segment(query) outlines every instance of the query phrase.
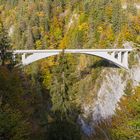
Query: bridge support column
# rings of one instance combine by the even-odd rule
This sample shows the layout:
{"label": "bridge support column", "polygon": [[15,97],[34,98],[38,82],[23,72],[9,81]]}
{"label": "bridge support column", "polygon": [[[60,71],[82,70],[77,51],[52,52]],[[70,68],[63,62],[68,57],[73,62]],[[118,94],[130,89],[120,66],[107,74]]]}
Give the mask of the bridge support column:
{"label": "bridge support column", "polygon": [[121,62],[122,60],[122,53],[120,51],[118,54],[118,61]]}
{"label": "bridge support column", "polygon": [[124,66],[128,67],[128,52],[126,51],[125,53],[124,51],[123,58],[122,62]]}
{"label": "bridge support column", "polygon": [[13,54],[12,59],[15,63],[16,60],[16,56],[17,55]]}
{"label": "bridge support column", "polygon": [[111,55],[113,57],[115,57],[115,52],[112,52]]}
{"label": "bridge support column", "polygon": [[26,58],[26,54],[24,54],[26,53],[22,54],[22,64],[24,64]]}

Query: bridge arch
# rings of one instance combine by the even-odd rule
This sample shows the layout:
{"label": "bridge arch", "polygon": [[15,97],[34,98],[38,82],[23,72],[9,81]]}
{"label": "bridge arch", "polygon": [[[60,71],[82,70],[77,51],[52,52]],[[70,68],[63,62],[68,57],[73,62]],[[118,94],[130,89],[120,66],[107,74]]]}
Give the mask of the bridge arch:
{"label": "bridge arch", "polygon": [[[95,49],[97,50],[91,49],[84,49],[72,50],[68,49],[64,51],[65,53],[80,54],[90,55],[99,57],[107,60],[113,63],[119,67],[123,68],[128,69],[128,52],[132,50],[128,49],[101,49],[99,50]],[[51,56],[59,55],[63,50],[24,50],[18,51],[18,50],[14,53],[22,53],[22,64],[25,65],[23,66],[28,65],[34,62],[42,59],[47,58]]]}

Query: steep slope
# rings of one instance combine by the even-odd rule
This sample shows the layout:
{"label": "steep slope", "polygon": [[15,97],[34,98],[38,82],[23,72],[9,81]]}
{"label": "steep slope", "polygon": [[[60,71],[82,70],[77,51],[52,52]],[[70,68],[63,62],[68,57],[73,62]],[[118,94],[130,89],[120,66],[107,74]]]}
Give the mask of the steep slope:
{"label": "steep slope", "polygon": [[[114,135],[113,139],[117,140],[118,129],[112,132],[109,130],[110,124],[107,129],[102,122],[106,124],[110,123],[112,116],[116,114],[116,109],[123,107],[119,103],[120,101],[128,96],[133,96],[136,87],[139,86],[140,79],[139,75],[140,71],[140,61],[139,51],[130,54],[130,70],[127,71],[119,69],[113,65],[106,61],[96,57],[81,55],[64,55],[56,57],[52,57],[46,60],[42,60],[22,69],[35,89],[37,96],[31,95],[36,99],[32,101],[37,103],[37,107],[33,104],[36,113],[32,113],[31,122],[34,127],[35,131],[31,131],[31,135],[28,139],[39,139],[44,140],[46,137],[52,139],[80,139],[81,133],[77,121],[81,124],[83,131],[86,135],[83,139],[89,138],[93,140],[92,136],[96,135],[95,139],[110,139],[111,136]],[[55,0],[12,0],[10,1],[0,0],[0,19],[7,30],[11,39],[12,49],[50,49],[71,48],[75,49],[82,48],[123,48],[123,44],[127,41],[132,43],[134,48],[139,48],[140,38],[140,16],[139,12],[134,3],[136,2],[126,2],[129,6],[123,9],[121,1],[117,0],[71,0]],[[38,137],[37,138],[33,137],[35,133]],[[38,103],[36,98],[40,99]],[[112,130],[116,128],[115,124]],[[116,121],[113,119],[112,124]],[[122,139],[121,134],[119,139]]]}

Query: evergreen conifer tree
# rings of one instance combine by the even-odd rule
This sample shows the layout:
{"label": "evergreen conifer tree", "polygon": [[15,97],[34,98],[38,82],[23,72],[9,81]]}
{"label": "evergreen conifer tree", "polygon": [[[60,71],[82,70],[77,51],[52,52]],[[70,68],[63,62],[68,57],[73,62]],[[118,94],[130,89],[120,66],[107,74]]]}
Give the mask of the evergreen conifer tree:
{"label": "evergreen conifer tree", "polygon": [[52,100],[53,106],[53,110],[56,111],[60,111],[61,113],[66,115],[69,107],[68,101],[69,102],[68,88],[68,84],[67,79],[69,74],[68,71],[69,69],[67,61],[64,55],[64,51],[60,56],[59,61],[58,59],[58,64],[54,71],[54,79],[53,84],[51,88]]}
{"label": "evergreen conifer tree", "polygon": [[121,22],[122,16],[121,18],[122,10],[121,4],[120,0],[114,0],[113,3],[113,8],[112,19],[113,29],[115,33],[120,31],[121,27]]}
{"label": "evergreen conifer tree", "polygon": [[1,55],[0,53],[2,64],[3,66],[5,63],[5,61],[7,58],[6,50],[9,48],[10,48],[10,40],[8,36],[8,32],[7,34],[6,30],[3,25],[2,21],[0,21],[0,47]]}
{"label": "evergreen conifer tree", "polygon": [[134,4],[134,1],[133,0],[129,2],[128,3],[127,11],[131,13],[132,15],[136,15],[137,14],[137,10]]}

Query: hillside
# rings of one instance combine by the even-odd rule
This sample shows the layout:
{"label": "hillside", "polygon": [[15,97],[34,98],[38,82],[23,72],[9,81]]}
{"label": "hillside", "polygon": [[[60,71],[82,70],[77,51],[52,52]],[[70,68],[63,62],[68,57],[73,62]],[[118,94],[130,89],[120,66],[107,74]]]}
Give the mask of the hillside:
{"label": "hillside", "polygon": [[140,0],[134,0],[130,1],[120,0],[51,0],[0,0],[0,49],[2,52],[9,49],[69,49],[92,49],[124,48],[126,43],[135,50],[129,54],[129,70],[121,69],[115,66],[109,62],[95,56],[66,54],[63,53],[59,55],[40,60],[25,67],[14,67],[15,63],[18,64],[20,56],[16,57],[16,62],[12,62],[9,55],[1,52],[0,81],[0,140],[129,140],[140,140],[140,77],[140,56],[139,52],[140,46],[140,8],[139,10]]}

